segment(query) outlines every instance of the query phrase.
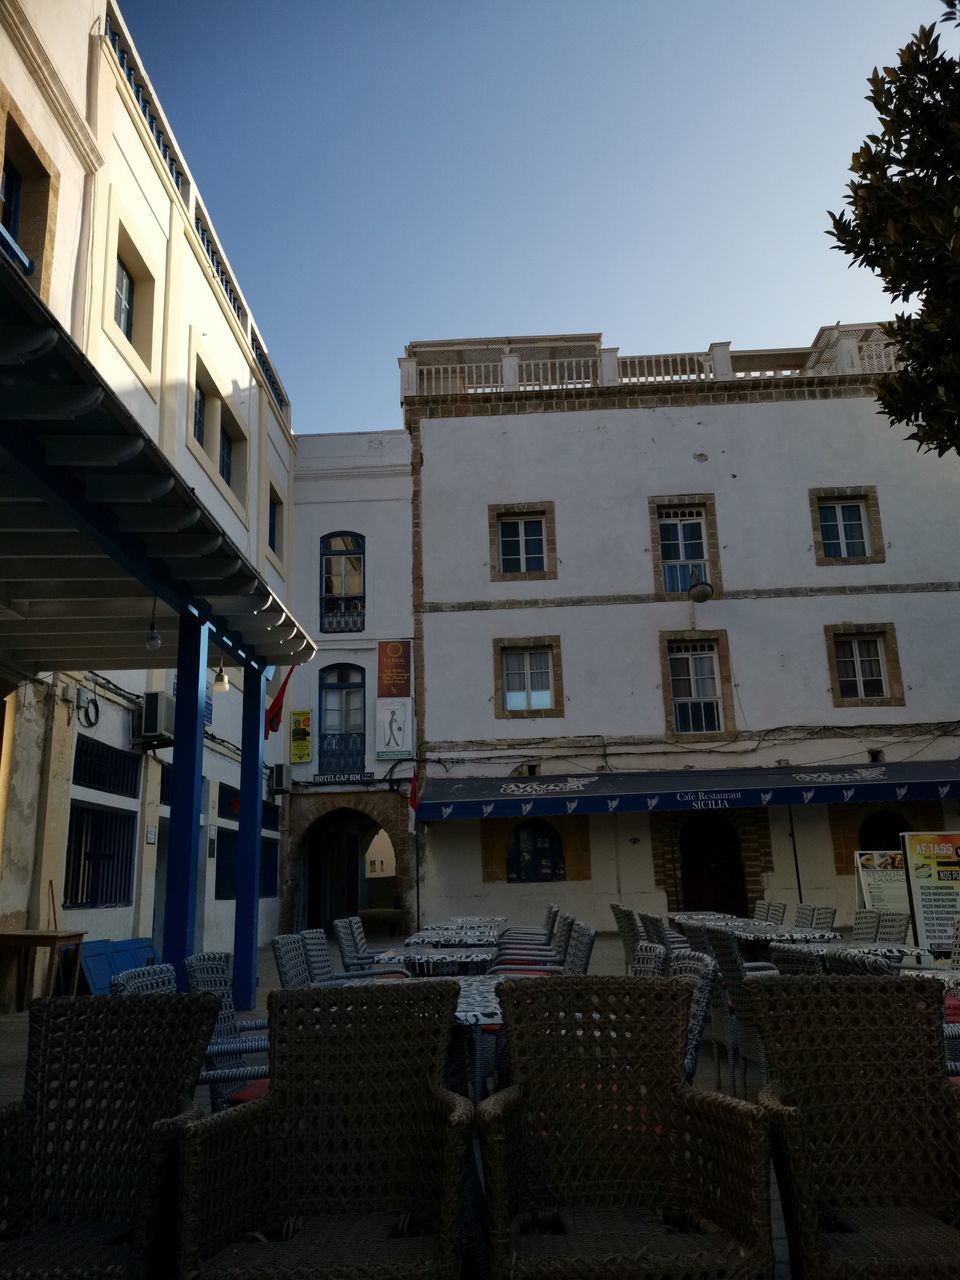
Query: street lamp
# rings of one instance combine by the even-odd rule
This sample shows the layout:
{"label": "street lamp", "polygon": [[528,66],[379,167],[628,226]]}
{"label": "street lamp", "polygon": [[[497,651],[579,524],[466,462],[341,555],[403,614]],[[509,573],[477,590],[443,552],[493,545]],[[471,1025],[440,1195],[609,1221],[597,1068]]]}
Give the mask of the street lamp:
{"label": "street lamp", "polygon": [[710,600],[715,592],[709,581],[701,577],[699,570],[695,569],[691,573],[690,580],[687,590],[688,599],[695,604],[703,604]]}

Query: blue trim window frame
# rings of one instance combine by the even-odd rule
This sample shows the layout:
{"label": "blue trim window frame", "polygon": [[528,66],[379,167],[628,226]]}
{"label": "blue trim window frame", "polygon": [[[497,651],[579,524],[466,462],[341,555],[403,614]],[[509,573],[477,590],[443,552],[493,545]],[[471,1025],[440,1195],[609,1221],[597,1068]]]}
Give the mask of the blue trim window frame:
{"label": "blue trim window frame", "polygon": [[511,832],[507,844],[507,881],[513,883],[562,881],[566,879],[565,860],[561,835],[552,824],[542,819],[528,819],[517,824]]}
{"label": "blue trim window frame", "polygon": [[134,278],[122,260],[118,255],[117,260],[114,318],[118,328],[131,343],[133,339],[134,299]]}
{"label": "blue trim window frame", "polygon": [[331,772],[362,772],[365,767],[365,671],[361,666],[340,663],[326,667],[319,672],[320,731],[318,746],[318,771],[322,773]]}
{"label": "blue trim window frame", "polygon": [[198,384],[195,389],[194,404],[193,430],[194,438],[200,446],[204,447],[205,429],[206,396],[201,386]]}
{"label": "blue trim window frame", "polygon": [[268,534],[267,539],[269,547],[275,554],[279,554],[278,538],[280,515],[282,507],[275,494],[271,490],[268,500]]}
{"label": "blue trim window frame", "polygon": [[218,465],[219,474],[228,487],[232,487],[233,459],[233,440],[221,424]]}
{"label": "blue trim window frame", "polygon": [[671,643],[668,648],[670,691],[673,708],[673,729],[678,734],[718,733],[723,731],[722,702],[715,641]]}
{"label": "blue trim window frame", "polygon": [[502,517],[498,520],[499,568],[502,573],[543,573],[546,567],[544,518],[540,516],[520,519]]}
{"label": "blue trim window frame", "polygon": [[363,631],[365,624],[365,538],[355,532],[337,531],[321,537],[320,614],[320,631],[325,632],[348,632]]}
{"label": "blue trim window frame", "polygon": [[686,593],[693,581],[708,582],[705,529],[705,512],[700,508],[663,510],[659,514],[659,535],[664,591],[670,594]]}
{"label": "blue trim window frame", "polygon": [[0,176],[0,223],[14,241],[18,241],[22,187],[22,176],[9,158],[5,158]]}
{"label": "blue trim window frame", "polygon": [[828,559],[844,559],[854,557],[864,557],[870,554],[865,531],[866,525],[863,502],[857,500],[845,502],[820,502],[819,515],[824,557]]}

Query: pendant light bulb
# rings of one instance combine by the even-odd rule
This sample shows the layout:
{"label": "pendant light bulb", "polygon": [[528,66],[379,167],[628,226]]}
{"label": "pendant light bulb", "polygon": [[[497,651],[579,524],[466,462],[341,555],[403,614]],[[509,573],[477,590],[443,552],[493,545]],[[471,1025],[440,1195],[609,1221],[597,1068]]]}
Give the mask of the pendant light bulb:
{"label": "pendant light bulb", "polygon": [[223,668],[223,662],[221,657],[221,661],[215,676],[213,684],[213,693],[223,693],[228,691],[230,687],[229,678]]}
{"label": "pendant light bulb", "polygon": [[156,625],[156,597],[154,601],[149,628],[144,641],[146,650],[154,652],[160,649],[162,644],[162,639]]}

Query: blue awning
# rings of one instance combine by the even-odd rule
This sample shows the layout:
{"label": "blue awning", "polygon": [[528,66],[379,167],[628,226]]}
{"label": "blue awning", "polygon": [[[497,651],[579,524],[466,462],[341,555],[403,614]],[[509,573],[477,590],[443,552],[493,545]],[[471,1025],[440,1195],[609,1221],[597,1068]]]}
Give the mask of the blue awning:
{"label": "blue awning", "polygon": [[934,800],[960,796],[960,760],[913,763],[846,766],[797,766],[789,768],[627,773],[595,773],[525,777],[452,779],[431,777],[424,788],[417,812],[418,822],[505,817],[727,809],[731,808]]}

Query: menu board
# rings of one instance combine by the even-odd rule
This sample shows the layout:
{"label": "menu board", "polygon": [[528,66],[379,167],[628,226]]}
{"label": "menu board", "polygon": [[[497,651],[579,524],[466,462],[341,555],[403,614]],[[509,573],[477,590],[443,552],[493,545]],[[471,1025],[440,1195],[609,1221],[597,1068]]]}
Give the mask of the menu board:
{"label": "menu board", "polygon": [[920,947],[937,951],[950,951],[954,922],[960,913],[960,833],[909,832],[901,835],[906,864],[912,913],[917,933],[917,942]]}
{"label": "menu board", "polygon": [[856,851],[854,858],[865,907],[875,911],[892,911],[909,914],[910,908],[903,854],[889,851]]}

